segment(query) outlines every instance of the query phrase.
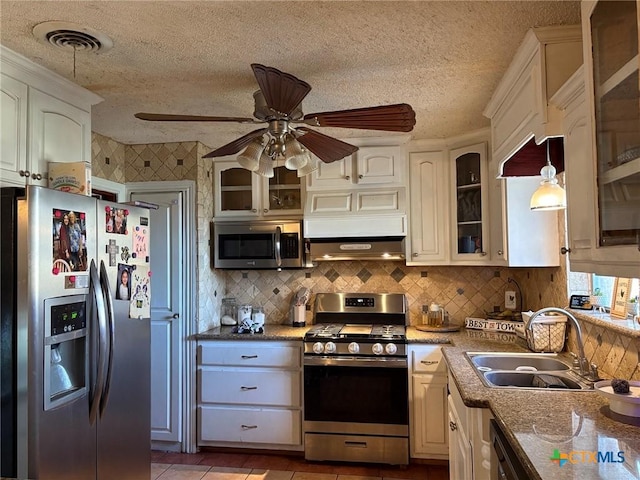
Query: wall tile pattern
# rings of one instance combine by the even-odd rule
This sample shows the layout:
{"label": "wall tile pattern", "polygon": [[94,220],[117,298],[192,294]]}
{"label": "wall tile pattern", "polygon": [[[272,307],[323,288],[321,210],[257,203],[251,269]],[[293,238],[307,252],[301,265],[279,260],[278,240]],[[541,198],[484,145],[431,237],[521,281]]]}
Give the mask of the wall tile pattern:
{"label": "wall tile pattern", "polygon": [[[285,270],[280,272],[256,270],[246,271],[225,271],[226,281],[225,297],[235,297],[237,302],[263,306],[267,317],[266,323],[286,323],[289,318],[289,308],[293,295],[302,287],[307,287],[312,291],[311,306],[317,292],[371,292],[404,293],[408,301],[410,312],[410,324],[421,324],[423,307],[432,302],[442,303],[450,316],[451,321],[463,322],[466,316],[480,316],[498,306],[501,310],[504,306],[504,293],[508,285],[509,269],[488,267],[408,267],[401,262],[342,261],[338,262],[320,262],[316,267],[303,270]],[[307,320],[311,322],[311,311],[307,310]]]}
{"label": "wall tile pattern", "polygon": [[109,138],[92,132],[92,175],[103,179],[107,179],[119,183],[125,183],[125,145]]}
{"label": "wall tile pattern", "polygon": [[197,149],[197,199],[197,242],[198,275],[199,281],[197,285],[198,298],[197,305],[198,313],[196,331],[201,332],[205,331],[212,327],[214,320],[220,311],[220,306],[224,291],[224,275],[211,269],[210,224],[213,214],[213,161],[206,159],[201,159],[203,155],[209,153],[212,149],[198,142]]}
{"label": "wall tile pattern", "polygon": [[126,154],[125,177],[127,182],[150,181],[197,180],[198,166],[198,148],[199,142],[178,142],[174,143],[139,145],[126,145]]}

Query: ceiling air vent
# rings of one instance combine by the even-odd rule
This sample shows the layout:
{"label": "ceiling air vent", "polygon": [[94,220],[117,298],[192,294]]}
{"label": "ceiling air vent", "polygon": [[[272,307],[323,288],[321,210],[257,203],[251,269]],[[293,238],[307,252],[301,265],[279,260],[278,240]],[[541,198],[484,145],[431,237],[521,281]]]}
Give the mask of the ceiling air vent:
{"label": "ceiling air vent", "polygon": [[43,43],[49,44],[55,47],[79,52],[94,53],[103,53],[112,48],[113,44],[112,40],[106,35],[93,29],[69,22],[53,21],[48,21],[36,25],[33,30],[33,34],[37,40]]}

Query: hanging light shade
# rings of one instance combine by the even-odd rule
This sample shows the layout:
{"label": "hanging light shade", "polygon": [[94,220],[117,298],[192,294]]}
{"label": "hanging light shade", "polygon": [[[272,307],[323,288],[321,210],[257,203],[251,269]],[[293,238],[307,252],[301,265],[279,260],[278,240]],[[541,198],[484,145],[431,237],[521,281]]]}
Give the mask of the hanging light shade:
{"label": "hanging light shade", "polygon": [[297,170],[297,176],[302,177],[307,175],[319,169],[319,161],[316,157],[311,155],[307,150],[305,153],[307,160],[306,164],[301,167]]}
{"label": "hanging light shade", "polygon": [[258,170],[261,157],[265,149],[261,139],[256,140],[251,142],[241,154],[237,158],[238,163],[244,168],[251,171],[255,171]]}
{"label": "hanging light shade", "polygon": [[258,166],[255,171],[258,175],[265,177],[270,178],[274,177],[274,167],[272,158],[268,155],[265,149],[262,153],[259,159]]}
{"label": "hanging light shade", "polygon": [[305,155],[307,152],[295,138],[291,137],[285,142],[285,161],[284,166],[290,170],[298,170],[308,163],[308,155]]}
{"label": "hanging light shade", "polygon": [[566,192],[558,183],[556,176],[556,169],[551,163],[549,149],[549,143],[547,140],[547,164],[543,167],[540,172],[542,179],[540,186],[533,194],[531,198],[530,205],[530,210],[544,211],[557,210],[566,208]]}

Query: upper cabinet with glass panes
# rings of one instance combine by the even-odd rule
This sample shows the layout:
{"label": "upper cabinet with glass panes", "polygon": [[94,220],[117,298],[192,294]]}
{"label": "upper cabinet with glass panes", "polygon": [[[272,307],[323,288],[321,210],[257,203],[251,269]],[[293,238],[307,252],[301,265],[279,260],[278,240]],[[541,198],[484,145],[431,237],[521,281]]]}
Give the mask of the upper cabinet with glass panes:
{"label": "upper cabinet with glass panes", "polygon": [[263,177],[243,168],[234,160],[224,160],[214,162],[214,189],[215,217],[239,217],[237,218],[272,216],[302,216],[302,211],[304,190],[302,185],[304,180],[298,177],[295,171],[289,170],[282,166],[274,168],[274,174],[271,178]]}
{"label": "upper cabinet with glass panes", "polygon": [[598,223],[598,247],[640,244],[640,66],[638,25],[640,21],[639,3],[635,1],[599,1],[583,5],[583,14],[587,13],[589,18],[588,29],[592,46],[591,71],[593,102],[595,149],[597,161]]}

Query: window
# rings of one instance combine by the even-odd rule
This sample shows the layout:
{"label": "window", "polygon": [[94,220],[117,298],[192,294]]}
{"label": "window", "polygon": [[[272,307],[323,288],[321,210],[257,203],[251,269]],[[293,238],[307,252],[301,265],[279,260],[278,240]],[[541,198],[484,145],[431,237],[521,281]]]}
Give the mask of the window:
{"label": "window", "polygon": [[[595,274],[590,274],[590,289],[589,293],[594,297],[595,297],[598,305],[608,308],[611,306],[613,291],[615,283],[615,277],[600,276]],[[638,279],[632,279],[629,300],[635,299],[636,303],[638,300],[640,280]]]}

